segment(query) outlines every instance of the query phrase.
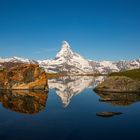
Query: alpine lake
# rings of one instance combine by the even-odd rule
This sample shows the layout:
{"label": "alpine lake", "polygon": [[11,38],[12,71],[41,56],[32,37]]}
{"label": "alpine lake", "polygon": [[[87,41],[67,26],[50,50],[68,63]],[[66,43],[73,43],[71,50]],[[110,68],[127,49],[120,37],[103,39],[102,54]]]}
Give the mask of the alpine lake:
{"label": "alpine lake", "polygon": [[[93,89],[97,85],[104,80],[105,77],[80,76],[72,77],[68,76],[55,79],[50,79],[48,82],[49,88],[49,92],[47,93],[43,91],[37,91],[19,90],[7,91],[1,90],[0,93],[0,140],[23,140],[27,139],[32,140],[57,140],[72,140],[77,139],[81,140],[94,139],[107,139],[111,140],[126,139],[138,139],[139,135],[140,125],[140,95],[132,93],[95,93]],[[104,112],[106,111],[117,112],[121,112],[122,114],[111,117],[107,117],[97,116],[97,112]]]}

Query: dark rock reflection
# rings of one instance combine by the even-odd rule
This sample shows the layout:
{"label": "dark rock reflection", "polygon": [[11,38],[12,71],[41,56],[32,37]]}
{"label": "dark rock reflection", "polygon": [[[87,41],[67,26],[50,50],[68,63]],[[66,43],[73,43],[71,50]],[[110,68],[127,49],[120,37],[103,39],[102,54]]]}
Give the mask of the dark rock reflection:
{"label": "dark rock reflection", "polygon": [[139,102],[140,100],[140,93],[113,93],[101,92],[97,92],[99,93],[95,93],[100,96],[100,97],[99,101],[109,103],[116,106],[127,106],[132,104],[136,102]]}
{"label": "dark rock reflection", "polygon": [[0,93],[0,101],[5,108],[15,112],[27,114],[35,114],[40,112],[44,110],[48,96],[48,93],[47,93],[43,91],[39,91],[23,90],[15,90],[9,91],[1,90]]}

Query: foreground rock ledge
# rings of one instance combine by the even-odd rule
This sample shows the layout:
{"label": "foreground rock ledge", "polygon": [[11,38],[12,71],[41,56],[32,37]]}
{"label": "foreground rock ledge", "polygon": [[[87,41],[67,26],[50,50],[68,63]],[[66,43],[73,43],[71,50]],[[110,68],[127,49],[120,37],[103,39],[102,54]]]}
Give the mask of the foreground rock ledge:
{"label": "foreground rock ledge", "polygon": [[125,92],[124,93],[134,92],[138,93],[136,92],[140,93],[140,81],[135,80],[125,76],[111,76],[109,77],[103,82],[97,86],[94,90],[97,92],[116,92],[121,93]]}
{"label": "foreground rock ledge", "polygon": [[41,69],[38,65],[34,64],[19,64],[21,65],[14,66],[9,69],[5,67],[0,69],[0,89],[23,89],[40,90],[48,90],[48,85],[46,73],[42,67]]}

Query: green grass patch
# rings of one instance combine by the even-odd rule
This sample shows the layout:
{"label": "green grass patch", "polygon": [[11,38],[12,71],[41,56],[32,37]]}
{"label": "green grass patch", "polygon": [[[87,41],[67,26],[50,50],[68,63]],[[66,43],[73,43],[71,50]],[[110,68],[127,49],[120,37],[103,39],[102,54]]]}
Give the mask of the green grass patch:
{"label": "green grass patch", "polygon": [[126,76],[135,80],[139,80],[140,82],[140,69],[133,69],[135,70],[131,70],[120,72],[115,72],[108,75],[110,76]]}

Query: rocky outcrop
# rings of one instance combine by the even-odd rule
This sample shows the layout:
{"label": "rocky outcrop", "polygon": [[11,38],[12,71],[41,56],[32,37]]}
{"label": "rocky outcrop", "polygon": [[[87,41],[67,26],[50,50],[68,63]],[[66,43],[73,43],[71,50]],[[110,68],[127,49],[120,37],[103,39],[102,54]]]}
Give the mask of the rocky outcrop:
{"label": "rocky outcrop", "polygon": [[29,114],[35,114],[40,112],[44,110],[46,105],[46,102],[48,97],[48,93],[47,93],[44,91],[38,91],[22,90],[0,90],[0,102],[2,103],[3,107],[12,111],[20,113]]}
{"label": "rocky outcrop", "polygon": [[124,93],[136,92],[140,92],[140,81],[133,79],[130,78],[125,76],[109,76],[106,80],[97,86],[94,90],[97,92],[117,92],[121,93],[126,92]]}
{"label": "rocky outcrop", "polygon": [[9,69],[6,67],[1,67],[0,72],[0,89],[33,89],[46,90],[48,89],[47,82],[47,78],[46,73],[42,67],[41,69],[38,65],[34,64],[20,64],[9,68]]}

